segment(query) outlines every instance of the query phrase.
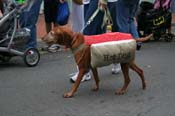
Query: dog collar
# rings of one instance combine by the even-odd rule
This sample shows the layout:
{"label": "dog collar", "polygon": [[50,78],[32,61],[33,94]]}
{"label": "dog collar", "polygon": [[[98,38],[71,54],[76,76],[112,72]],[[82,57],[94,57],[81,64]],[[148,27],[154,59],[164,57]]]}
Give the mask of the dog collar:
{"label": "dog collar", "polygon": [[71,48],[71,49],[74,54],[78,51],[84,48],[85,47],[87,46],[83,43],[84,44],[80,44],[78,47],[74,48]]}

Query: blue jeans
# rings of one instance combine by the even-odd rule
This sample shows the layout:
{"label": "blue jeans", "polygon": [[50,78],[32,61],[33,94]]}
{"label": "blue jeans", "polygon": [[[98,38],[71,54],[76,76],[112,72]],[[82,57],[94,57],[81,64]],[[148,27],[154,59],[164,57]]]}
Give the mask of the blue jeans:
{"label": "blue jeans", "polygon": [[37,22],[40,9],[40,7],[42,0],[35,0],[35,1],[32,6],[30,10],[28,11],[26,11],[22,12],[22,13],[20,17],[20,24],[22,28],[29,28],[31,32],[31,37],[28,39],[26,47],[28,48],[32,47],[37,48],[37,35],[36,31],[37,32],[36,28],[36,24]]}
{"label": "blue jeans", "polygon": [[130,33],[133,37],[134,38],[136,39],[140,37],[139,36],[134,20],[134,18],[136,11],[135,9],[137,9],[138,5],[134,4],[136,5],[132,5],[132,7],[127,7],[123,1],[124,0],[118,0],[116,10],[117,13],[115,14],[117,14],[116,17],[118,28],[118,30],[119,32]]}
{"label": "blue jeans", "polygon": [[[93,21],[86,27],[85,28],[83,32],[85,35],[95,35],[100,34],[105,32],[105,29],[101,28],[101,26],[103,22],[103,16],[104,14],[101,10],[95,17]],[[88,9],[85,8],[86,12],[85,10],[86,13],[85,14],[85,25],[89,19],[97,9],[98,7],[98,0],[91,0],[89,4]]]}
{"label": "blue jeans", "polygon": [[84,4],[84,19],[85,21],[85,17],[87,13],[88,7],[89,9],[89,4]]}

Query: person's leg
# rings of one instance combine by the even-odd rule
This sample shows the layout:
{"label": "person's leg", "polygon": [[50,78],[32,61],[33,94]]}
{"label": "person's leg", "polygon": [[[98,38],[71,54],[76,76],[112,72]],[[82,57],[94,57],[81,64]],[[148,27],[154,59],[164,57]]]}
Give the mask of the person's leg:
{"label": "person's leg", "polygon": [[83,29],[84,25],[84,21],[83,14],[84,16],[83,11],[83,5],[77,5],[76,3],[72,2],[72,28],[73,32],[79,32]]}
{"label": "person's leg", "polygon": [[51,12],[52,3],[50,2],[44,2],[44,12],[45,22],[46,32],[49,33],[51,31],[52,27],[52,15],[51,17],[52,11]]}
{"label": "person's leg", "polygon": [[166,23],[167,27],[168,34],[172,34],[172,13],[169,14],[170,16],[169,20],[167,20],[167,25]]}
{"label": "person's leg", "polygon": [[[28,48],[31,47],[37,48],[37,39],[36,28],[36,24],[37,22],[40,9],[40,7],[42,0],[39,0],[35,1],[35,2],[31,8],[29,12],[26,12],[25,17],[22,18],[27,18],[23,20],[26,20],[24,25],[23,26],[30,29],[31,31],[31,36],[27,43],[27,46]],[[27,15],[29,16],[26,16]]]}
{"label": "person's leg", "polygon": [[[134,20],[133,18],[131,21],[130,19],[130,32],[134,39],[138,39],[139,37],[138,31]],[[141,42],[137,42],[137,46],[136,46],[138,51],[139,50],[141,49],[141,45],[142,43]]]}
{"label": "person's leg", "polygon": [[85,22],[85,17],[87,13],[89,6],[89,4],[84,4],[84,10],[83,8],[84,12],[84,20]]}
{"label": "person's leg", "polygon": [[49,33],[50,32],[52,28],[52,24],[47,22],[45,22],[46,32],[47,33]]}
{"label": "person's leg", "polygon": [[[103,27],[102,29],[101,27],[103,19],[103,17],[104,13],[100,11],[94,18],[94,19],[88,26],[84,28],[83,34],[86,35],[95,35],[100,34],[105,32]],[[85,24],[97,9],[98,7],[98,0],[91,0],[89,4],[88,8],[85,15]],[[85,79],[84,76],[82,80],[88,80],[92,77],[90,77],[90,73],[88,69],[86,75]]]}
{"label": "person's leg", "polygon": [[[91,22],[88,26],[84,28],[83,33],[85,35],[94,35],[98,34],[103,33],[103,29],[101,29],[101,27],[103,16],[103,12],[102,14],[101,12],[96,15],[93,21],[94,22]],[[85,16],[85,25],[86,23],[96,10],[98,7],[98,0],[91,0],[89,4],[90,5],[86,7],[85,8],[86,11]],[[88,71],[90,70],[86,71],[86,73],[83,78],[82,81],[86,81],[91,79],[90,72]],[[71,79],[71,82],[75,82],[76,78],[77,80],[77,74],[79,73],[77,73],[69,79]],[[86,9],[87,7],[89,8],[87,9]]]}
{"label": "person's leg", "polygon": [[[117,32],[118,31],[118,27],[116,21],[116,8],[117,2],[108,2],[108,6],[113,23],[112,21],[113,25],[112,23],[112,32]],[[112,74],[118,74],[119,73],[121,69],[120,64],[116,63],[112,64]]]}
{"label": "person's leg", "polygon": [[28,48],[32,47],[36,48],[37,44],[36,39],[36,29],[35,24],[32,23],[35,21],[36,17],[35,18],[35,20],[34,17],[31,18],[32,15],[35,15],[33,13],[29,12],[23,12],[22,14],[21,12],[20,20],[20,24],[21,28],[26,28],[30,29],[30,33],[31,35],[26,44],[26,48]]}
{"label": "person's leg", "polygon": [[125,5],[123,1],[124,0],[118,0],[116,7],[116,21],[118,28],[118,32],[129,33],[129,22],[128,24],[129,17],[129,13],[130,11],[129,10]]}
{"label": "person's leg", "polygon": [[[58,2],[44,2],[44,12],[45,18],[46,32],[49,33],[52,29],[53,25],[55,27],[59,25],[56,23],[56,19],[57,11]],[[60,46],[57,44],[52,44],[54,45],[44,47],[43,50],[46,50],[50,52],[58,52],[56,51],[60,50]]]}
{"label": "person's leg", "polygon": [[[103,22],[103,17],[104,13],[102,11],[98,11],[100,12],[95,16],[93,20],[88,26],[84,28],[83,34],[88,35],[94,35],[104,33],[104,29],[102,28],[101,27],[101,26]],[[98,0],[91,0],[89,4],[89,6],[86,13],[85,18],[85,24],[87,23],[89,19],[97,9],[98,7]]]}
{"label": "person's leg", "polygon": [[[82,14],[83,14],[82,20],[83,20],[83,27],[82,27],[83,29],[84,25],[85,16],[89,7],[89,4],[84,5],[82,9],[80,8],[76,9],[74,9],[78,7],[74,5],[76,4],[72,4],[72,8],[73,12],[71,12],[76,14],[73,14],[72,21],[73,23],[74,21],[74,26],[72,27],[73,29],[73,31],[77,31],[77,29],[75,29],[75,26],[79,26],[77,24],[80,22],[77,22],[77,16],[75,15],[79,15],[78,12],[77,14],[77,10],[82,10],[83,13],[80,14],[81,15]],[[81,81],[81,82],[90,80],[91,78],[90,72],[88,70],[87,72],[83,77]],[[70,81],[74,83],[76,80],[79,72],[78,67],[77,65],[77,72],[73,74],[74,75],[70,77]],[[80,30],[78,31],[82,31],[84,30]]]}

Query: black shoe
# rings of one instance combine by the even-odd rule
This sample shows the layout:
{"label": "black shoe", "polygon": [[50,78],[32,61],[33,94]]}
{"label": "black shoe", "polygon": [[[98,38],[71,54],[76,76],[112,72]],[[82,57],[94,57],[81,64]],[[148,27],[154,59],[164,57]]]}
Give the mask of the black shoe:
{"label": "black shoe", "polygon": [[141,48],[141,44],[137,44],[136,49],[139,51]]}

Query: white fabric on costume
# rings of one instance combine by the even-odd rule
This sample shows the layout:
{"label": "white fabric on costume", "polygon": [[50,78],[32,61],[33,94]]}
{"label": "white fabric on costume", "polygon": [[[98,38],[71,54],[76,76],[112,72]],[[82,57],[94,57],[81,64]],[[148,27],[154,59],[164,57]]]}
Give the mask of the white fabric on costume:
{"label": "white fabric on costume", "polygon": [[114,41],[101,43],[96,44],[92,44],[91,47],[91,66],[94,67],[100,67],[109,65],[113,63],[127,63],[133,60],[134,60],[135,56],[136,45],[136,41],[133,39],[129,40]]}

